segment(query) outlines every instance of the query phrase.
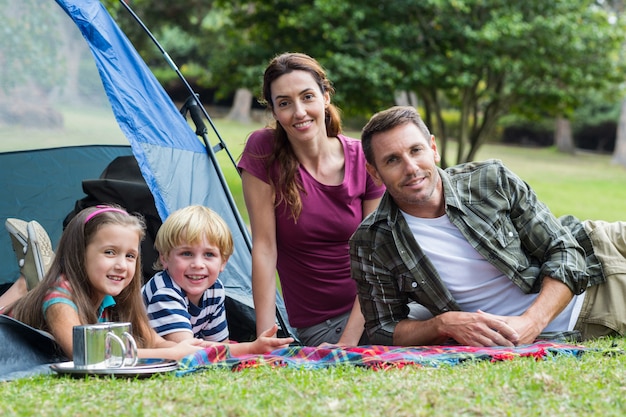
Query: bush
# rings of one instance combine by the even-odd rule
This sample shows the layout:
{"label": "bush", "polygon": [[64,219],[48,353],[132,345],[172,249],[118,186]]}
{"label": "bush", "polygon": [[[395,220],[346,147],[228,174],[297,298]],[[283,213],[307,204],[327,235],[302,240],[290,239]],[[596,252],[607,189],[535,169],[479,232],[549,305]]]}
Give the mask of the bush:
{"label": "bush", "polygon": [[584,125],[573,133],[575,143],[578,148],[602,152],[612,153],[615,147],[617,128],[617,123],[613,121],[606,121],[595,125]]}

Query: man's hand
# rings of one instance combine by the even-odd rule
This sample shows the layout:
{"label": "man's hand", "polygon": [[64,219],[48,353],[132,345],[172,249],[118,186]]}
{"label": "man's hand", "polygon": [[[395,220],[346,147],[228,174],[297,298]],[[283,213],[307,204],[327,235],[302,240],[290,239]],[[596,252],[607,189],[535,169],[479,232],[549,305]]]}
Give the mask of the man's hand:
{"label": "man's hand", "polygon": [[497,316],[481,312],[472,313],[464,312],[447,312],[436,317],[440,322],[439,327],[442,333],[451,338],[464,345],[475,346],[514,346],[520,343],[520,337],[518,331],[507,322],[508,317]]}
{"label": "man's hand", "polygon": [[543,327],[531,319],[523,315],[521,316],[501,316],[483,312],[479,310],[478,314],[486,316],[495,319],[504,321],[509,326],[515,330],[519,336],[518,344],[526,344],[533,343],[542,331]]}

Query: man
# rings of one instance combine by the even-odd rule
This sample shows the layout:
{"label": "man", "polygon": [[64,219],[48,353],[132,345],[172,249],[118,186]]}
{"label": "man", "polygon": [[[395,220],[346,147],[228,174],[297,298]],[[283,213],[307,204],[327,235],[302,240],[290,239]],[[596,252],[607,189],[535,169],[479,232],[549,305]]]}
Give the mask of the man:
{"label": "man", "polygon": [[[367,332],[373,344],[398,345],[444,344],[451,339],[461,344],[475,346],[516,345],[559,334],[581,334],[584,339],[612,334],[624,334],[626,330],[626,223],[581,222],[571,216],[556,219],[527,184],[496,160],[465,164],[443,170],[436,166],[440,160],[435,140],[413,107],[394,107],[373,116],[362,131],[362,143],[370,175],[387,189],[377,210],[364,220],[351,239],[350,247],[352,275],[356,281]],[[409,319],[409,303],[418,302],[431,313],[432,318]]]}

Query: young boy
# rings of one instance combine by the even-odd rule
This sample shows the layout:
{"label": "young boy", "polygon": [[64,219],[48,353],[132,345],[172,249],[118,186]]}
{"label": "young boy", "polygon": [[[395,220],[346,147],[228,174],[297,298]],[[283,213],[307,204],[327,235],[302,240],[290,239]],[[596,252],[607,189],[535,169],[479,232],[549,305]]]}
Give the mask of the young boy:
{"label": "young boy", "polygon": [[[225,290],[218,276],[224,269],[229,258],[233,252],[233,240],[230,230],[222,218],[209,208],[203,206],[195,205],[177,210],[168,217],[159,229],[155,241],[155,247],[159,253],[159,258],[154,268],[162,270],[154,275],[142,288],[143,297],[151,325],[159,335],[168,340],[179,342],[185,339],[198,338],[219,343],[229,343],[225,307]],[[254,342],[237,343],[230,345],[231,354],[263,353],[286,346],[294,340],[290,338],[276,338],[277,325],[261,334]]]}

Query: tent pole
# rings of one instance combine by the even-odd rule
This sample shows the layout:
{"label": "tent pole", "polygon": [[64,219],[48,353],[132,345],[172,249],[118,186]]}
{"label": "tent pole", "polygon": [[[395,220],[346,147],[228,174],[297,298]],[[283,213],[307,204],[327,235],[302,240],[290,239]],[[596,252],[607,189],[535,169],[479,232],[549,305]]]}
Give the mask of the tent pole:
{"label": "tent pole", "polygon": [[190,85],[171,58],[158,41],[143,22],[124,0],[119,1],[128,11],[135,20],[154,43],[163,55],[166,61],[179,77],[191,94],[181,110],[184,117],[186,116],[186,110],[189,110],[193,121],[196,126],[196,134],[202,138],[208,155],[215,167],[221,184],[226,192],[229,204],[236,218],[239,228],[250,251],[252,249],[252,245],[248,230],[240,214],[223,174],[219,168],[214,149],[211,146],[208,137],[206,127],[199,112],[201,110],[211,126],[219,141],[219,146],[217,150],[225,150],[229,157],[232,163],[236,168],[236,163],[208,113],[200,101],[198,94],[195,93]]}
{"label": "tent pole", "polygon": [[[207,119],[219,141],[218,148],[217,150],[225,150],[234,166],[236,166],[236,162],[222,138],[208,113],[200,101],[198,96],[182,74],[177,66],[165,50],[143,22],[138,16],[124,0],[118,0],[131,15],[158,48],[166,61],[172,69],[176,73],[187,89],[193,97],[196,103],[206,119]],[[205,146],[209,147],[208,142],[205,140]]]}
{"label": "tent pole", "polygon": [[[207,135],[207,130],[198,111],[200,109],[211,126],[219,141],[217,152],[222,149],[226,151],[232,164],[236,167],[236,162],[230,152],[205,108],[203,107],[198,95],[194,91],[171,58],[151,32],[143,22],[124,0],[119,0],[124,7],[141,27],[154,43],[160,51],[166,61],[179,77],[191,95],[181,109],[181,113],[185,114],[188,109],[196,128],[196,135],[202,137],[208,155],[215,167],[221,184],[226,192],[230,206],[234,213],[239,227],[249,250],[252,251],[252,244],[249,232],[237,208],[230,190],[217,161],[214,150],[210,145]],[[292,336],[296,340],[296,344],[300,344],[297,336],[291,333],[277,305],[276,307],[276,317],[280,330],[282,330],[286,336]]]}

